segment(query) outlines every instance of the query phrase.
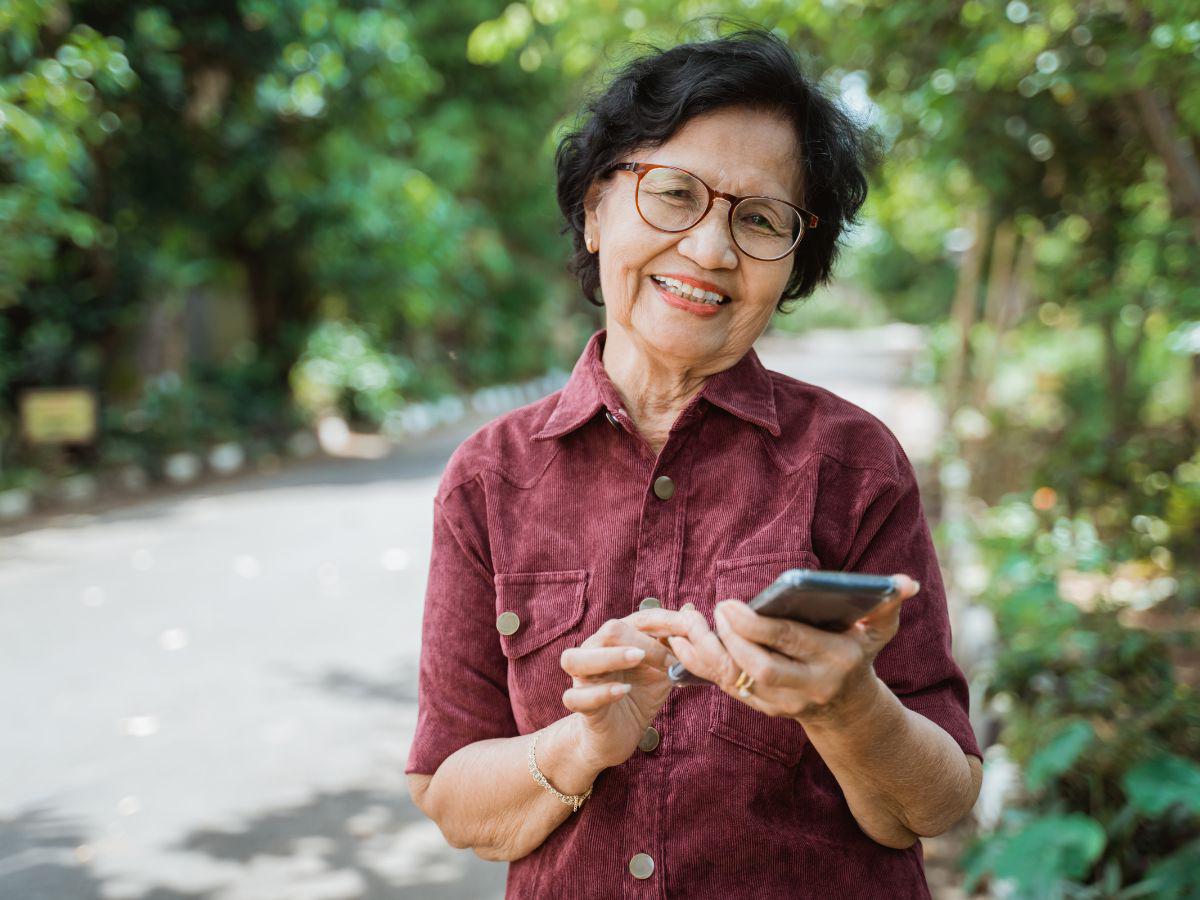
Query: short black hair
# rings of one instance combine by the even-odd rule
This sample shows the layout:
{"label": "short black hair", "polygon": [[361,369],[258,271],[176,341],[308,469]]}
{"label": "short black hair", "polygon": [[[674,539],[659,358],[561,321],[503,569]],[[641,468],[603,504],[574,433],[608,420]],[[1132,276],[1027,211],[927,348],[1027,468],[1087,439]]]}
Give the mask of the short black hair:
{"label": "short black hair", "polygon": [[879,159],[877,134],[865,125],[860,125],[803,73],[794,51],[774,33],[760,28],[744,28],[718,39],[681,44],[665,51],[657,47],[622,67],[606,88],[586,102],[578,125],[563,136],[556,149],[557,199],[573,241],[574,252],[568,266],[588,300],[599,306],[599,260],[584,247],[585,197],[589,187],[634,148],[662,145],[695,116],[725,108],[744,107],[782,114],[793,124],[800,149],[804,195],[801,205],[819,217],[819,226],[808,233],[795,251],[792,272],[777,306],[781,311],[786,300],[806,297],[829,279],[845,228],[853,223],[867,196],[867,172]]}

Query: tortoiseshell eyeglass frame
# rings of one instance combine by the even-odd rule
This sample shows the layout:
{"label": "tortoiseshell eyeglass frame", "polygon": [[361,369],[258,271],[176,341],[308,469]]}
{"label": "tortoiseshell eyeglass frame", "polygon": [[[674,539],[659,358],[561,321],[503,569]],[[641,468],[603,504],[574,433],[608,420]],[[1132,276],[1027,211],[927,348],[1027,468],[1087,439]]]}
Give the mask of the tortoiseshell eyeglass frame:
{"label": "tortoiseshell eyeglass frame", "polygon": [[[767,258],[756,256],[746,251],[734,236],[734,241],[740,251],[750,258],[762,261],[776,261],[784,258],[794,251],[810,228],[816,228],[820,221],[816,215],[786,200],[756,195],[743,197],[715,190],[694,173],[676,166],[639,162],[614,164],[607,172],[611,173],[619,170],[630,171],[637,175],[634,195],[635,207],[642,220],[657,230],[669,233],[681,233],[694,227],[706,217],[717,198],[726,200],[729,205],[728,220],[731,236],[733,236],[733,212],[742,200],[765,199],[786,204],[799,214],[801,227],[794,243],[783,253],[775,257]],[[656,169],[672,169],[687,175],[703,185],[708,194],[706,207],[696,221],[683,229],[665,229],[650,222],[642,212],[638,198],[643,176]]]}

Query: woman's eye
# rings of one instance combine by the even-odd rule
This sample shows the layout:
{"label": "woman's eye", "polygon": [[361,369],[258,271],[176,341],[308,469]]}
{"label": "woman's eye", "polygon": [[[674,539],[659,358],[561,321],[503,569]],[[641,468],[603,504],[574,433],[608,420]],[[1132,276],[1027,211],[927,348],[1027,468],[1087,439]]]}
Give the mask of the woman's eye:
{"label": "woman's eye", "polygon": [[752,214],[742,218],[742,221],[748,226],[763,231],[768,231],[777,234],[778,230],[770,220],[763,216],[758,214]]}

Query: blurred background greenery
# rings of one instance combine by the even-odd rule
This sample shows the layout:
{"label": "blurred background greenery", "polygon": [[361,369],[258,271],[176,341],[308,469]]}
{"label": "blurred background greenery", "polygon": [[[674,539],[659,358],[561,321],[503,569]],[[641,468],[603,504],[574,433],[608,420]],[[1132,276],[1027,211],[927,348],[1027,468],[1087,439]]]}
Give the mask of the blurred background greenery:
{"label": "blurred background greenery", "polygon": [[[976,681],[1019,779],[962,859],[969,887],[1022,897],[1200,897],[1200,658],[1196,652],[1200,502],[1200,7],[1177,0],[719,0],[532,0],[510,4],[238,0],[145,2],[9,0],[0,5],[0,492],[40,492],[79,474],[121,470],[129,483],[168,476],[171,455],[229,443],[280,452],[308,422],[336,413],[361,430],[378,429],[396,408],[568,367],[599,318],[568,278],[554,190],[552,149],[586,93],[646,41],[663,47],[747,23],[773,28],[802,55],[811,74],[884,135],[887,159],[832,287],[775,324],[782,330],[906,321],[927,327],[934,366],[927,378],[946,408],[940,489],[966,511],[942,518],[938,540],[969,544],[975,562],[954,579],[959,592],[996,615],[999,651]],[[68,451],[32,447],[19,438],[17,398],[25,387],[86,384],[101,398],[100,439]]]}

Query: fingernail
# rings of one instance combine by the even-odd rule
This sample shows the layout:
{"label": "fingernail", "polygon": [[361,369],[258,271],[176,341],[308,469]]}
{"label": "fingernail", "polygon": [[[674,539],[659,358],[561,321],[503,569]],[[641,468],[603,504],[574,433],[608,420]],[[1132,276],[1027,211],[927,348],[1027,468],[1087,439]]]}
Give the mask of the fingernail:
{"label": "fingernail", "polygon": [[645,656],[645,651],[637,648],[626,649],[624,656],[626,660],[632,662],[641,661]]}
{"label": "fingernail", "polygon": [[613,687],[613,695],[620,695],[627,694],[632,690],[632,685],[628,683],[624,683]]}

